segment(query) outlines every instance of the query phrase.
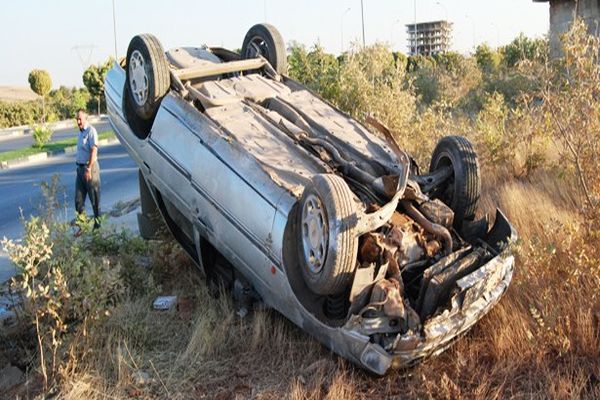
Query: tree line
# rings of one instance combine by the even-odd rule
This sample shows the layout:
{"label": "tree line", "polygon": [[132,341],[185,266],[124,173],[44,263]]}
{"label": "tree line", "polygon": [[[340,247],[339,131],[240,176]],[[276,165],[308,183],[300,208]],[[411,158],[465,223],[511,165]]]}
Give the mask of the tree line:
{"label": "tree line", "polygon": [[18,102],[8,102],[0,101],[0,128],[23,125],[43,124],[50,122],[72,118],[78,109],[85,109],[90,113],[99,114],[106,109],[104,97],[104,81],[106,74],[113,64],[114,60],[110,58],[103,63],[89,66],[84,72],[82,76],[84,87],[80,88],[61,86],[57,89],[52,89],[52,77],[47,71],[40,69],[33,69],[28,76],[29,87],[41,98],[36,100]]}

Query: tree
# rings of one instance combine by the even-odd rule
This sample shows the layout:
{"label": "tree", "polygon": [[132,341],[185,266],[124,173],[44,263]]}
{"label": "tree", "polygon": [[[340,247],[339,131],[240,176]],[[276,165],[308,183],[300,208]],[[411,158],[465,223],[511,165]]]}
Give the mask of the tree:
{"label": "tree", "polygon": [[47,71],[35,69],[30,72],[28,79],[29,84],[31,89],[42,98],[42,123],[45,122],[45,99],[46,95],[50,92],[52,85],[52,81],[50,75]]}
{"label": "tree", "polygon": [[548,53],[548,38],[534,39],[529,38],[522,33],[521,33],[510,43],[502,48],[503,60],[507,67],[512,68],[519,62],[523,60],[538,61],[543,61],[546,57]]}
{"label": "tree", "polygon": [[475,52],[475,58],[479,67],[482,71],[486,73],[490,73],[496,70],[499,65],[501,61],[501,57],[500,53],[494,50],[486,43],[481,43],[483,44],[478,45]]}
{"label": "tree", "polygon": [[100,108],[101,100],[104,95],[104,83],[107,72],[111,68],[113,61],[112,56],[104,63],[89,66],[83,73],[83,82],[92,97],[96,98],[97,104],[97,113],[100,114]]}
{"label": "tree", "polygon": [[69,88],[61,85],[59,88],[50,92],[47,103],[49,108],[49,113],[54,112],[58,119],[67,119],[72,118],[79,109],[85,109],[90,98],[90,94],[86,88]]}

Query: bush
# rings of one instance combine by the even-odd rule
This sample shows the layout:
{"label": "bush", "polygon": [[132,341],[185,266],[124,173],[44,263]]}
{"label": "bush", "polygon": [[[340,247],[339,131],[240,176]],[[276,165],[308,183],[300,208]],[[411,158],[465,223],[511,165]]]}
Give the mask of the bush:
{"label": "bush", "polygon": [[[59,120],[72,119],[78,109],[83,108],[89,111],[95,111],[97,104],[91,97],[86,88],[69,88],[62,86],[59,89],[50,91],[47,97],[45,106],[47,115],[46,120],[48,122]],[[23,125],[31,125],[40,121],[43,113],[42,104],[38,101],[12,102],[0,102],[0,128],[12,127]]]}
{"label": "bush", "polygon": [[484,43],[477,46],[474,56],[479,67],[484,73],[492,73],[496,71],[500,65],[502,61],[502,56],[500,52],[496,51],[489,46],[485,43]]}
{"label": "bush", "polygon": [[0,102],[0,128],[13,127],[23,125],[30,125],[40,120],[42,113],[42,108],[40,102],[36,101],[16,102]]}
{"label": "bush", "polygon": [[332,55],[325,52],[322,46],[315,44],[311,50],[307,51],[306,47],[293,42],[288,60],[289,70],[289,76],[304,84],[324,97],[331,100],[335,99],[339,94],[339,74],[340,68],[338,60]]}
{"label": "bush", "polygon": [[600,175],[598,171],[598,154],[600,154],[600,70],[598,66],[600,59],[600,38],[587,34],[585,22],[578,20],[571,29],[562,36],[562,44],[564,57],[556,62],[552,67],[545,70],[545,75],[541,78],[547,83],[540,91],[539,95],[543,100],[542,106],[546,123],[545,127],[559,145],[557,149],[561,155],[560,160],[563,165],[573,171],[578,180],[580,193],[586,205],[586,211],[595,218],[598,224],[600,215]]}
{"label": "bush", "polygon": [[537,39],[533,39],[526,37],[522,32],[510,43],[501,49],[503,62],[506,67],[511,68],[515,66],[520,62],[525,60],[543,62],[548,59],[548,42],[547,38]]}
{"label": "bush", "polygon": [[34,126],[32,134],[34,141],[33,147],[41,148],[48,143],[51,139],[53,132],[47,125],[38,125]]}
{"label": "bush", "polygon": [[[415,93],[418,97],[421,105],[426,106],[437,104],[455,108],[464,103],[467,95],[477,88],[481,86],[482,80],[482,73],[477,67],[473,59],[464,57],[456,53],[446,53],[432,58],[435,62],[421,62],[419,67],[413,67],[410,75],[414,78],[413,82]],[[422,58],[422,60],[427,60],[427,58]]]}
{"label": "bush", "polygon": [[[51,91],[49,95],[48,104],[50,111],[48,112],[55,115],[57,120],[72,119],[80,108],[91,110],[87,106],[91,98],[90,94],[86,88],[69,88],[62,85],[59,89]],[[92,105],[95,109],[95,104]]]}
{"label": "bush", "polygon": [[[5,238],[0,242],[17,268],[18,274],[13,280],[13,287],[25,295],[24,307],[26,323],[35,329],[40,369],[47,385],[80,362],[95,355],[86,352],[93,332],[110,314],[111,310],[128,296],[146,294],[154,288],[149,274],[140,274],[139,260],[150,252],[146,242],[124,231],[120,232],[105,228],[93,231],[91,221],[82,225],[82,235],[75,241],[70,224],[55,219],[57,212],[46,212],[44,218],[34,216],[24,222],[24,236],[18,244]],[[53,177],[51,182],[42,184],[47,203],[47,210],[63,207],[53,197],[59,192],[57,178]]]}

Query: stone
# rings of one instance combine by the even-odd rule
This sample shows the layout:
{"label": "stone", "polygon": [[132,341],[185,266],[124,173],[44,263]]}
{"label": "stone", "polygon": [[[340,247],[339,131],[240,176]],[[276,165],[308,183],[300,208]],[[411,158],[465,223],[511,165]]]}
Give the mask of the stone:
{"label": "stone", "polygon": [[146,385],[151,382],[151,380],[150,376],[147,372],[143,371],[136,371],[132,374],[132,378],[135,385],[141,386]]}
{"label": "stone", "polygon": [[0,335],[8,335],[14,332],[17,326],[17,322],[16,313],[13,311],[0,306]]}
{"label": "stone", "polygon": [[5,392],[9,390],[15,386],[23,381],[24,375],[22,371],[18,368],[12,365],[8,365],[0,371],[0,392]]}

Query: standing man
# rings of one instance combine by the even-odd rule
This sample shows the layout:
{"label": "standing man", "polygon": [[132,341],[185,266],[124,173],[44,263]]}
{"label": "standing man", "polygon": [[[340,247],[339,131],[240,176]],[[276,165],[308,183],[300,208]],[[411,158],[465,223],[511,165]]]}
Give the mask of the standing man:
{"label": "standing man", "polygon": [[98,137],[96,129],[87,122],[87,115],[84,109],[79,109],[76,115],[77,123],[79,130],[77,145],[76,160],[77,167],[76,180],[75,207],[77,213],[81,214],[85,213],[85,200],[87,194],[93,207],[94,219],[94,230],[100,226],[100,209],[99,205],[100,201],[100,170],[97,158],[97,147]]}

